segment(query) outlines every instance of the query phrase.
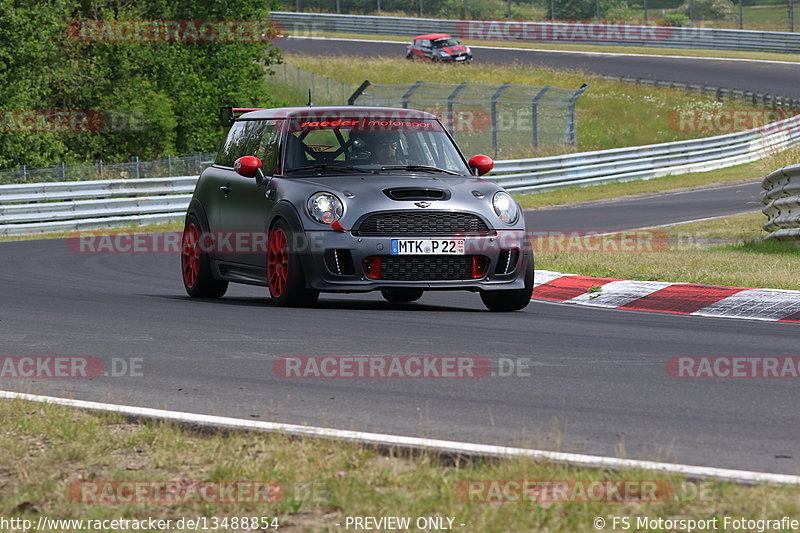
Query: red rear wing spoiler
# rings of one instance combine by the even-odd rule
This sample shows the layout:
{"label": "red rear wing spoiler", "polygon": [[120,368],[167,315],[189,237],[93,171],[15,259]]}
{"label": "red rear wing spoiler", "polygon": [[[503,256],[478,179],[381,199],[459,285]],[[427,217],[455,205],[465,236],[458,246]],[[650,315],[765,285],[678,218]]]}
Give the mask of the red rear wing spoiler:
{"label": "red rear wing spoiler", "polygon": [[220,116],[221,124],[226,127],[231,126],[237,118],[243,114],[248,112],[261,110],[267,108],[245,108],[225,107],[221,107],[220,112]]}

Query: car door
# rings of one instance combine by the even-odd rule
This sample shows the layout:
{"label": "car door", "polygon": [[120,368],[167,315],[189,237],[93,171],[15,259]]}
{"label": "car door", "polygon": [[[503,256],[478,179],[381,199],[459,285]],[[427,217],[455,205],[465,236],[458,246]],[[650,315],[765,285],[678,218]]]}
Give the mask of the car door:
{"label": "car door", "polygon": [[275,203],[272,190],[266,183],[259,183],[256,179],[239,175],[233,168],[233,162],[236,158],[248,155],[259,157],[263,163],[263,172],[268,182],[276,170],[278,148],[278,129],[276,120],[252,120],[242,121],[241,138],[236,150],[236,156],[229,164],[226,183],[220,187],[221,197],[217,223],[220,233],[218,237],[219,249],[217,256],[220,260],[231,263],[266,269],[266,259],[267,221]]}
{"label": "car door", "polygon": [[427,58],[430,59],[432,58],[432,48],[431,41],[427,39],[425,39],[421,41],[421,43],[422,55]]}

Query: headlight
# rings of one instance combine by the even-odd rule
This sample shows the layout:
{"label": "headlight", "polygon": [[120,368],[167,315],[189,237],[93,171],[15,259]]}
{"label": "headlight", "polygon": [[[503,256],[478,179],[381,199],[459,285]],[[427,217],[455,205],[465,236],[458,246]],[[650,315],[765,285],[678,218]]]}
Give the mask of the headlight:
{"label": "headlight", "polygon": [[307,210],[310,216],[315,220],[323,224],[330,224],[340,219],[343,212],[343,205],[339,198],[330,193],[322,192],[314,193],[308,200],[307,205]]}
{"label": "headlight", "polygon": [[492,201],[493,208],[500,220],[507,224],[513,224],[517,221],[519,214],[519,210],[516,203],[508,193],[501,191],[494,194]]}
{"label": "headlight", "polygon": [[471,48],[467,46],[465,46],[465,49],[466,53],[471,53]]}

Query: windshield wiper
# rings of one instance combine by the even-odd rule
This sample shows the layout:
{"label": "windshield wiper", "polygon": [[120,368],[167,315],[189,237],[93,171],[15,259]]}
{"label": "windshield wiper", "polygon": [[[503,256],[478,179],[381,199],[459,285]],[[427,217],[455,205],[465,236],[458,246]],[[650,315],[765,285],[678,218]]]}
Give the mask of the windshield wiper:
{"label": "windshield wiper", "polygon": [[380,171],[393,170],[399,170],[420,171],[429,172],[444,173],[454,175],[463,175],[457,172],[432,166],[422,165],[397,165],[395,166],[385,166],[381,167]]}
{"label": "windshield wiper", "polygon": [[356,167],[352,166],[347,166],[331,164],[322,163],[313,165],[293,168],[287,169],[287,173],[299,171],[316,170],[337,170],[345,172],[353,171],[358,172],[365,173],[369,173],[370,171]]}

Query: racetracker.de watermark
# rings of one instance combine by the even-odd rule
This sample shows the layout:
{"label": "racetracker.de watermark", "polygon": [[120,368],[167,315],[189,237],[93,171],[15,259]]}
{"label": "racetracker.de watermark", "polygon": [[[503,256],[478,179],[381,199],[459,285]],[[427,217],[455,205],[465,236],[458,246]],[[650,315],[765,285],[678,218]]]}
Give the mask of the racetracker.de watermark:
{"label": "racetracker.de watermark", "polygon": [[710,133],[723,134],[760,128],[762,133],[779,132],[784,131],[788,132],[795,131],[800,127],[796,122],[782,123],[782,121],[797,116],[799,111],[782,109],[774,110],[710,109],[681,109],[668,112],[667,124],[670,130],[682,133]]}
{"label": "racetracker.de watermark", "polygon": [[68,487],[68,496],[74,502],[89,504],[209,504],[246,503],[273,503],[282,501],[285,495],[284,487],[279,483],[271,481],[234,481],[224,482],[179,480],[181,481],[89,481],[75,482]]}
{"label": "racetracker.de watermark", "polygon": [[800,357],[796,356],[676,356],[669,359],[666,365],[667,374],[674,378],[762,379],[776,379],[783,378],[796,379],[800,377]]}
{"label": "racetracker.de watermark", "polygon": [[[671,239],[666,232],[655,230],[640,230],[617,232],[565,230],[564,231],[498,231],[493,234],[467,232],[455,234],[447,239],[465,239],[464,249],[466,254],[498,252],[506,250],[559,253],[589,253],[596,252],[651,253],[662,252],[675,245],[685,247],[700,243],[700,239],[693,239],[691,234],[684,234],[678,239]],[[101,230],[72,233],[67,239],[67,245],[73,253],[180,253],[186,243],[181,232],[138,233],[134,231],[112,231]],[[203,253],[265,254],[268,250],[269,233],[265,231],[203,231],[189,244]],[[291,237],[290,249],[296,252],[322,252],[327,248],[324,231],[307,234],[293,233]]]}
{"label": "racetracker.de watermark", "polygon": [[27,133],[92,133],[116,131],[141,131],[146,129],[147,121],[144,112],[115,110],[0,110],[0,132]]}
{"label": "racetracker.de watermark", "polygon": [[673,485],[669,481],[656,480],[506,480],[465,480],[456,484],[456,491],[460,500],[466,502],[495,503],[563,503],[579,502],[588,503],[603,502],[636,503],[661,502],[671,500],[674,495]]}
{"label": "racetracker.de watermark", "polygon": [[278,378],[293,379],[469,379],[491,377],[530,377],[530,358],[508,357],[487,358],[470,356],[287,356],[277,358],[273,363],[273,372]]}
{"label": "racetracker.de watermark", "polygon": [[99,357],[91,356],[0,356],[0,379],[89,379],[101,377],[143,377],[143,358],[137,357],[113,357],[107,361]]}
{"label": "racetracker.de watermark", "polygon": [[68,25],[67,35],[70,39],[81,42],[128,42],[132,43],[151,42],[176,43],[247,43],[273,41],[277,34],[273,23],[267,20],[75,20]]}
{"label": "racetracker.de watermark", "polygon": [[663,41],[671,39],[675,32],[675,28],[670,26],[634,25],[611,21],[599,24],[588,21],[565,22],[503,21],[490,21],[475,20],[458,22],[457,33],[463,39],[533,42],[644,42]]}

